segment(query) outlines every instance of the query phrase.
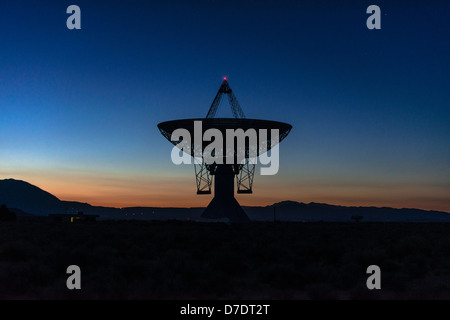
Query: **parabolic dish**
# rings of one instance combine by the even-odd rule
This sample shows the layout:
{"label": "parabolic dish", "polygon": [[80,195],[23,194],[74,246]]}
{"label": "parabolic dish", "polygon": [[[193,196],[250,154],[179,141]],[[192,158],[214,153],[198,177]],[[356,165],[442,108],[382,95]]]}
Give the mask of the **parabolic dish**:
{"label": "parabolic dish", "polygon": [[[241,129],[245,132],[249,129],[255,129],[258,141],[258,145],[262,144],[266,147],[266,151],[270,150],[275,144],[271,144],[271,129],[278,129],[278,143],[282,141],[289,133],[292,128],[290,124],[275,121],[243,118],[200,118],[198,119],[184,119],[162,122],[157,125],[159,129],[165,138],[175,145],[180,146],[181,139],[176,141],[172,141],[172,134],[177,129],[184,129],[189,132],[191,139],[191,148],[185,151],[191,155],[194,148],[194,123],[197,121],[201,121],[202,127],[202,138],[205,131],[209,129],[218,129],[226,140],[227,129],[238,130],[236,129]],[[203,145],[202,150],[212,142],[210,141],[202,141]],[[267,133],[264,139],[260,134],[264,128]],[[246,146],[245,154],[247,158],[249,153],[248,146]],[[262,139],[265,141],[260,141]]]}

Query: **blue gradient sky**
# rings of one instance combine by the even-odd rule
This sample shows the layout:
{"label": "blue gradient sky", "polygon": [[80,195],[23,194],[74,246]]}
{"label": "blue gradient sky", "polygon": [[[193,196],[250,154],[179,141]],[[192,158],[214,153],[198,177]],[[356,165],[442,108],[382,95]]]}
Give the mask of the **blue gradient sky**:
{"label": "blue gradient sky", "polygon": [[[211,196],[196,196],[193,167],[173,165],[170,159],[171,145],[161,135],[156,126],[160,121],[205,116],[225,74],[247,117],[283,121],[293,125],[293,130],[280,146],[280,172],[274,176],[255,176],[254,195],[237,196],[242,205],[264,205],[283,200],[326,202],[334,204],[409,207],[450,211],[450,103],[450,27],[450,3],[446,1],[375,1],[148,1],[4,1],[0,1],[0,178],[24,179],[62,198],[110,206],[206,206]],[[71,3],[81,7],[81,30],[68,30],[66,9]],[[368,30],[366,9],[372,3],[381,7],[381,30]]]}

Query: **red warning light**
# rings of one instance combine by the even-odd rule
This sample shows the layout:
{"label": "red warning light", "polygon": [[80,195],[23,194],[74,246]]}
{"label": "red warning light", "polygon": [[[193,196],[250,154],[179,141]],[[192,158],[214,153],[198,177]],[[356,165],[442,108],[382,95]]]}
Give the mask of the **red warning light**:
{"label": "red warning light", "polygon": [[223,80],[226,81],[227,79],[227,77],[223,77]]}

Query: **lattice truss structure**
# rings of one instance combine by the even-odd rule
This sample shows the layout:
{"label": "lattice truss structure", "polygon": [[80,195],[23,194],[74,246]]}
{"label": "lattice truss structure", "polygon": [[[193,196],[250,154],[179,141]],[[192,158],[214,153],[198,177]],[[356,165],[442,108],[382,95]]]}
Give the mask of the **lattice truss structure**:
{"label": "lattice truss structure", "polygon": [[[255,168],[255,162],[246,157],[244,164],[234,165],[233,169],[235,173],[237,188],[237,193],[251,194],[252,190]],[[245,115],[237,100],[227,82],[225,78],[206,116],[207,119],[214,118],[218,110],[223,94],[227,95],[229,104],[231,108],[234,118],[240,119],[244,119]],[[197,194],[211,194],[212,176],[214,173],[214,165],[208,165],[205,163],[203,158],[194,158],[194,165],[197,189]]]}

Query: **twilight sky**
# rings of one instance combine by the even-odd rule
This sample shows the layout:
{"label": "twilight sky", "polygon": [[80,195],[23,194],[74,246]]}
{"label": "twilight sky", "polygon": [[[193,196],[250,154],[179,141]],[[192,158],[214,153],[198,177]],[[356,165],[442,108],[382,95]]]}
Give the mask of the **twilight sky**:
{"label": "twilight sky", "polygon": [[[255,176],[254,194],[236,196],[241,205],[265,205],[284,200],[324,202],[334,204],[409,207],[450,211],[450,1],[221,1],[23,1],[1,0],[0,5],[0,179],[13,178],[30,182],[62,199],[108,206],[206,206],[213,196],[197,196],[192,165],[175,166],[170,159],[171,144],[159,133],[156,125],[161,121],[205,116],[225,75],[247,117],[287,122],[293,125],[292,133],[280,144],[280,170],[276,176]],[[68,30],[66,9],[71,3],[81,7],[81,30]],[[372,3],[381,7],[381,30],[368,30],[366,9]],[[227,103],[221,103],[222,116],[232,116]]]}

